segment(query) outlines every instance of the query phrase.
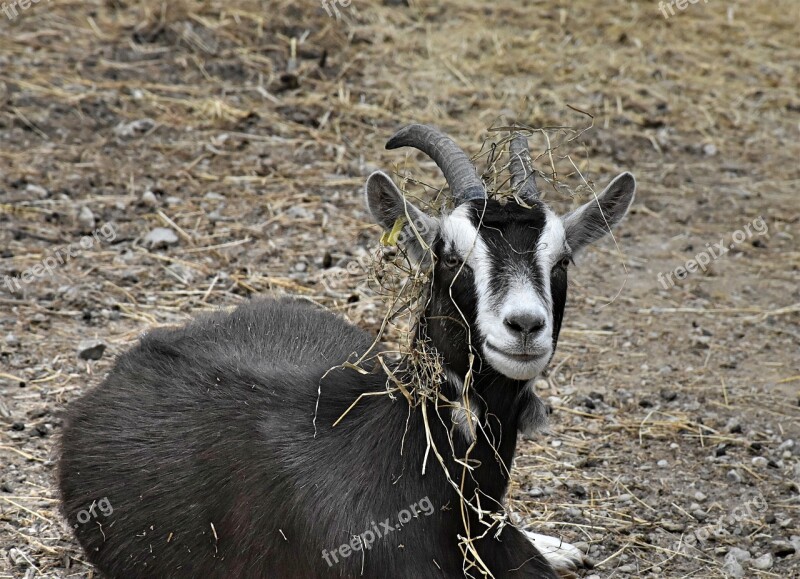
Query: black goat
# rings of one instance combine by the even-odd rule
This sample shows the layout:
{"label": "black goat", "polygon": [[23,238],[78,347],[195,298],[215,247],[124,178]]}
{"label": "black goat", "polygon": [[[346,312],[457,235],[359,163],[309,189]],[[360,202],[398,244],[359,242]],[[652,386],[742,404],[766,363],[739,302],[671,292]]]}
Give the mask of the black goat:
{"label": "black goat", "polygon": [[[518,201],[489,199],[467,156],[449,138],[431,127],[409,125],[392,138],[386,147],[413,146],[429,154],[444,172],[457,204],[453,210],[435,219],[410,204],[385,173],[372,173],[366,184],[367,207],[386,231],[402,227],[406,251],[433,268],[426,306],[416,331],[416,343],[439,353],[445,376],[435,398],[361,395],[386,391],[388,375],[372,358],[365,374],[340,364],[370,349],[374,338],[331,313],[302,301],[255,299],[232,312],[203,316],[181,328],[153,330],[118,360],[108,377],[71,406],[62,441],[59,477],[64,512],[91,562],[106,576],[124,578],[277,578],[353,577],[419,579],[438,577],[551,578],[580,559],[578,550],[555,539],[520,531],[505,519],[503,504],[519,431],[534,431],[543,421],[543,406],[532,390],[532,381],[550,363],[557,341],[567,293],[567,269],[573,255],[621,220],[633,199],[635,184],[631,174],[620,174],[599,197],[560,219],[540,200],[527,163],[527,143],[521,138],[512,143],[512,177]],[[94,512],[99,500],[110,508]]]}

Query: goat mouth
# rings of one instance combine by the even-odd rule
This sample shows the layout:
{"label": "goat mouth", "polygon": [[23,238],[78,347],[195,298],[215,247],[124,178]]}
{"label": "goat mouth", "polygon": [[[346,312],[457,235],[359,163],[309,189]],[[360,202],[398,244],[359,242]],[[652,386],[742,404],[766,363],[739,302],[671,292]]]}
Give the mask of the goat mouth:
{"label": "goat mouth", "polygon": [[543,350],[533,350],[528,353],[515,353],[502,350],[487,341],[486,343],[486,347],[493,352],[513,361],[524,363],[528,363],[540,360],[545,353]]}

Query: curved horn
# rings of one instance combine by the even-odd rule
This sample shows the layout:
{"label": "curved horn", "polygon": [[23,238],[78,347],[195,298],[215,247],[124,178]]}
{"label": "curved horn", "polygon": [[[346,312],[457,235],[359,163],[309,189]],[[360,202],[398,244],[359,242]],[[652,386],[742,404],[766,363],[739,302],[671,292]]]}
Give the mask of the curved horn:
{"label": "curved horn", "polygon": [[539,199],[539,193],[535,181],[535,172],[532,167],[529,151],[528,139],[522,135],[517,135],[512,140],[510,144],[510,152],[511,160],[510,164],[511,182],[512,186],[516,191],[518,196],[523,200],[527,202],[533,201]]}
{"label": "curved horn", "polygon": [[473,199],[486,199],[486,190],[469,158],[454,141],[437,129],[428,125],[412,124],[401,129],[390,138],[386,145],[386,149],[394,149],[405,146],[409,146],[418,149],[430,157],[442,171],[457,204]]}

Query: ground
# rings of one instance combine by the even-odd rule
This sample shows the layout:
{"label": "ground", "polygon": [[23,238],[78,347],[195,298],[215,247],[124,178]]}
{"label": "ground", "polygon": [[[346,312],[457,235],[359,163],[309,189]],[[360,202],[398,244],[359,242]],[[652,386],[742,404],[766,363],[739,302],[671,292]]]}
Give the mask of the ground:
{"label": "ground", "polygon": [[491,146],[511,123],[534,128],[531,141],[545,199],[564,212],[623,170],[633,171],[639,184],[634,208],[615,236],[584,255],[573,271],[564,331],[550,372],[536,387],[552,409],[549,431],[519,444],[511,503],[538,532],[556,534],[586,550],[596,566],[583,577],[800,577],[800,201],[800,44],[797,39],[800,5],[795,0],[655,2],[421,0],[124,2],[123,0],[22,3],[0,13],[0,416],[0,577],[90,577],[93,573],[58,512],[53,473],[65,405],[95,384],[139,334],[157,325],[180,323],[199,311],[236,305],[255,293],[305,295],[376,333],[387,306],[361,267],[377,254],[379,232],[365,213],[360,186],[375,167],[413,178],[404,187],[424,199],[444,184],[434,166],[417,153],[383,150],[384,141],[400,126],[412,121],[436,124],[454,136],[484,170]]}

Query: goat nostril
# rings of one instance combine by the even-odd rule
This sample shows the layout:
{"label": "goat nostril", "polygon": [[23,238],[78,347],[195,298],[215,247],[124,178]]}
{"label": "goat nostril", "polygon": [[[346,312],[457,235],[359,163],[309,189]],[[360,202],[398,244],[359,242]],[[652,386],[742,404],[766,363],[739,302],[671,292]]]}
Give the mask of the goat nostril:
{"label": "goat nostril", "polygon": [[504,324],[513,332],[527,335],[538,332],[544,328],[545,324],[545,320],[541,317],[526,313],[520,314],[513,314],[505,318]]}

